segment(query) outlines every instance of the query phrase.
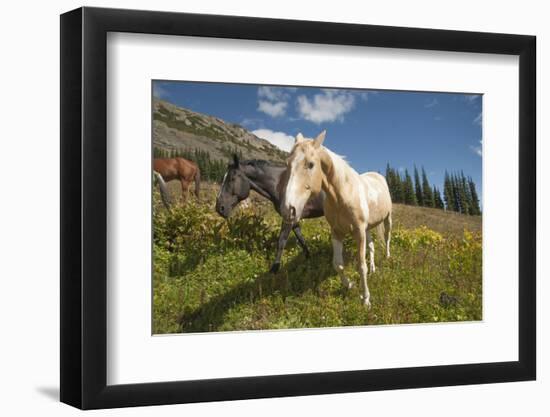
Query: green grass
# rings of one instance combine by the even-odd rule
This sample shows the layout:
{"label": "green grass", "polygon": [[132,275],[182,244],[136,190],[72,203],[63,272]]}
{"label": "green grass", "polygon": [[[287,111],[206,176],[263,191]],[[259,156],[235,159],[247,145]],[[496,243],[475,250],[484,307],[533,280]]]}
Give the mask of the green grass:
{"label": "green grass", "polygon": [[193,199],[168,211],[156,206],[154,218],[154,275],[153,330],[154,334],[167,333],[296,328],[360,325],[445,322],[482,320],[482,277],[481,218],[456,215],[437,210],[402,206],[395,206],[392,258],[386,259],[379,241],[376,245],[376,271],[368,277],[372,307],[369,311],[361,304],[359,296],[359,277],[355,267],[355,244],[350,238],[345,241],[346,274],[356,285],[349,291],[344,290],[331,264],[332,252],[329,226],[323,218],[302,221],[302,230],[311,252],[310,260],[305,258],[292,236],[289,240],[280,272],[274,275],[267,272],[274,255],[280,219],[271,206],[260,199],[247,209],[237,210],[228,222],[213,212],[215,187],[205,187],[205,195],[200,203]]}

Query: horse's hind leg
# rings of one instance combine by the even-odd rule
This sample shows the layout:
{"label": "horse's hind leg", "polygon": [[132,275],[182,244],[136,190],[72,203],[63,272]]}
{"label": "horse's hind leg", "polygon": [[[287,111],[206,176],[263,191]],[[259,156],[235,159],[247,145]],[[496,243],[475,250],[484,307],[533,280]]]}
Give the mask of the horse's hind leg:
{"label": "horse's hind leg", "polygon": [[367,235],[366,228],[362,228],[357,231],[355,237],[358,245],[357,258],[358,263],[358,267],[361,279],[362,289],[363,295],[362,293],[363,304],[369,308],[370,308],[370,294],[367,283],[367,278],[368,272],[366,260],[366,251]]}
{"label": "horse's hind leg", "polygon": [[307,246],[304,238],[301,232],[301,228],[300,228],[299,224],[297,224],[293,226],[293,231],[296,237],[299,244],[303,251],[306,258],[309,258],[310,256],[309,250]]}
{"label": "horse's hind leg", "polygon": [[181,179],[180,182],[181,182],[182,192],[182,201],[184,202],[188,199],[189,195],[189,190],[191,183],[183,179]]}
{"label": "horse's hind leg", "polygon": [[375,258],[374,260],[375,254],[375,249],[374,244],[371,233],[367,230],[366,233],[367,242],[368,242],[369,251],[370,269],[371,273],[375,273]]}
{"label": "horse's hind leg", "polygon": [[344,274],[343,246],[342,240],[336,237],[333,232],[332,236],[333,256],[333,266],[340,278],[343,286],[347,289],[351,289],[353,285]]}
{"label": "horse's hind leg", "polygon": [[276,257],[274,262],[271,267],[270,272],[275,273],[279,271],[282,254],[289,236],[290,232],[292,228],[292,224],[283,222],[281,228],[278,241]]}
{"label": "horse's hind leg", "polygon": [[386,257],[390,259],[390,245],[391,235],[392,225],[392,221],[391,212],[386,218],[384,221],[384,235],[386,247]]}

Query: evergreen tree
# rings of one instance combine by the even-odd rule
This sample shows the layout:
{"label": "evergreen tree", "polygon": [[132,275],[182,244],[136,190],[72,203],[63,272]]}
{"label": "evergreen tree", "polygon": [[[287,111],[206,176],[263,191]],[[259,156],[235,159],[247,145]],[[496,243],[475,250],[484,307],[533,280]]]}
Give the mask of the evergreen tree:
{"label": "evergreen tree", "polygon": [[424,167],[422,167],[422,200],[423,204],[422,205],[426,207],[433,207],[433,197],[432,190],[428,181],[426,173],[424,169]]}
{"label": "evergreen tree", "polygon": [[459,188],[459,181],[456,175],[456,174],[453,173],[451,179],[452,188],[453,192],[454,206],[454,211],[457,212],[462,213],[462,204],[461,194]]}
{"label": "evergreen tree", "polygon": [[403,184],[403,195],[404,203],[410,205],[417,205],[416,195],[415,192],[412,179],[410,175],[406,169],[405,171],[405,178]]}
{"label": "evergreen tree", "polygon": [[391,197],[392,197],[392,201],[395,201],[394,180],[393,175],[393,171],[390,166],[388,161],[386,168],[386,174],[385,172],[386,182],[387,182]]}
{"label": "evergreen tree", "polygon": [[476,189],[475,184],[471,177],[468,180],[468,184],[470,191],[472,207],[472,213],[470,214],[477,215],[481,215],[481,210],[480,208],[478,195]]}
{"label": "evergreen tree", "polygon": [[404,201],[404,197],[403,182],[399,172],[394,170],[394,185],[396,197],[396,202],[399,203],[403,203]]}
{"label": "evergreen tree", "polygon": [[434,186],[433,192],[434,198],[434,207],[440,209],[444,209],[445,207],[444,203],[441,196],[439,189]]}
{"label": "evergreen tree", "polygon": [[414,165],[414,172],[415,192],[416,198],[418,205],[422,206],[423,204],[423,197],[421,185],[419,176],[418,171],[416,165]]}
{"label": "evergreen tree", "polygon": [[444,196],[446,209],[450,211],[455,211],[455,207],[454,194],[451,179],[447,171],[445,171],[444,184]]}
{"label": "evergreen tree", "polygon": [[392,200],[392,202],[397,203],[403,203],[403,188],[402,181],[397,171],[389,166],[388,162],[386,169],[386,179]]}
{"label": "evergreen tree", "polygon": [[459,193],[461,197],[461,213],[466,215],[471,214],[470,212],[471,200],[469,191],[469,187],[467,187],[466,180],[464,176],[463,172],[461,172],[459,180]]}
{"label": "evergreen tree", "polygon": [[[386,178],[392,199],[393,203],[400,203],[410,205],[419,205],[452,211],[464,214],[477,215],[481,215],[480,203],[475,184],[471,177],[466,177],[462,171],[450,173],[445,171],[442,193],[436,185],[430,186],[424,167],[421,167],[421,178],[415,164],[414,169],[414,181],[407,168],[402,175],[387,162],[386,168]],[[223,165],[220,174],[223,175],[225,167]]]}

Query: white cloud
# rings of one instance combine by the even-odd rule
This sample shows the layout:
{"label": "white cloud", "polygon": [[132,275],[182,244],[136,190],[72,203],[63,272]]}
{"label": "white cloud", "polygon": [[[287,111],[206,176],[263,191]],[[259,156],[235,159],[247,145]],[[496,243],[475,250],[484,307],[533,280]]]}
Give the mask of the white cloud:
{"label": "white cloud", "polygon": [[355,93],[359,96],[360,99],[364,101],[368,101],[368,98],[369,94],[377,94],[377,92],[357,92],[359,93]]}
{"label": "white cloud", "polygon": [[482,155],[482,140],[479,141],[479,146],[470,145],[470,149],[479,156],[481,157]]}
{"label": "white cloud", "polygon": [[438,105],[438,101],[437,98],[434,98],[423,106],[426,108],[430,108],[435,106]]}
{"label": "white cloud", "polygon": [[463,99],[468,103],[474,103],[477,99],[481,97],[481,95],[475,94],[465,94],[464,96],[463,94]]}
{"label": "white cloud", "polygon": [[160,99],[163,98],[167,97],[169,95],[168,91],[164,88],[163,88],[162,84],[158,82],[154,82],[153,85],[153,96]]}
{"label": "white cloud", "polygon": [[355,97],[353,93],[326,89],[321,93],[315,94],[310,100],[307,96],[302,95],[297,98],[297,109],[300,116],[309,121],[319,124],[325,122],[344,121],[344,115],[353,109],[355,102]]}
{"label": "white cloud", "polygon": [[473,121],[473,124],[481,125],[482,123],[482,113],[480,112]]}
{"label": "white cloud", "polygon": [[263,120],[258,118],[244,118],[240,123],[241,125],[246,127],[251,128],[255,125],[257,126],[263,124]]}
{"label": "white cloud", "polygon": [[270,101],[282,101],[286,100],[290,97],[290,93],[296,91],[296,88],[288,87],[275,87],[263,86],[258,88],[258,97],[266,99]]}
{"label": "white cloud", "polygon": [[273,102],[261,100],[258,103],[258,110],[272,117],[277,117],[284,116],[288,103],[285,101]]}
{"label": "white cloud", "polygon": [[260,99],[258,103],[258,110],[273,117],[280,117],[285,115],[289,100],[292,92],[296,91],[296,88],[288,87],[275,87],[263,86],[258,88],[257,94]]}
{"label": "white cloud", "polygon": [[290,152],[295,142],[295,138],[283,132],[276,132],[269,129],[258,129],[251,132],[260,138],[264,139],[268,141],[279,148],[285,151]]}

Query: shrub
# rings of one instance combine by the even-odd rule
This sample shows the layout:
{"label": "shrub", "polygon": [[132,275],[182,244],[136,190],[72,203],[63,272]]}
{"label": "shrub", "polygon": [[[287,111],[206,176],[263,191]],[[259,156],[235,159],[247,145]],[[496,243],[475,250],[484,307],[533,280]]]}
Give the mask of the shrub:
{"label": "shrub", "polygon": [[270,255],[275,248],[279,232],[279,226],[274,222],[269,222],[261,209],[236,209],[234,214],[227,220],[223,219],[207,205],[190,198],[185,204],[174,206],[168,210],[157,210],[154,215],[153,228],[153,235],[155,249],[160,257],[160,263],[163,265],[168,257],[167,266],[163,266],[171,277],[183,274],[187,270],[203,262],[210,254],[231,249],[242,249],[261,252],[266,256]]}

